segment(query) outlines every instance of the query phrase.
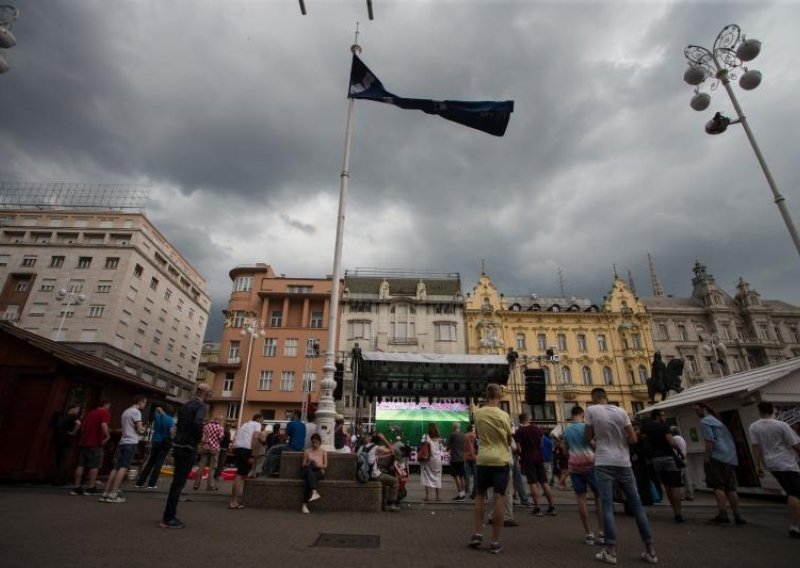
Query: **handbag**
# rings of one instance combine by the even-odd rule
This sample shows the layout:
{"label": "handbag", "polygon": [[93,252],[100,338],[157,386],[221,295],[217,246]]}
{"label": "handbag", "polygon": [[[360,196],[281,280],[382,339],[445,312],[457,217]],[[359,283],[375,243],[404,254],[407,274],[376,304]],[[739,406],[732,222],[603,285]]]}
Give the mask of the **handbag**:
{"label": "handbag", "polygon": [[417,453],[417,460],[421,462],[429,460],[431,456],[431,448],[429,442],[424,442],[420,447]]}

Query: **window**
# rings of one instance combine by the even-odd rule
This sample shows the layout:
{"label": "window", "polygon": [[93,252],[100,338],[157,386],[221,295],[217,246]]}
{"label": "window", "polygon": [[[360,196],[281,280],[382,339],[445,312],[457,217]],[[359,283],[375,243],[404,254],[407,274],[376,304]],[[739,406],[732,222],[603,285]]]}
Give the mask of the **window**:
{"label": "window", "polygon": [[571,369],[567,366],[563,366],[561,369],[562,380],[562,384],[571,384],[572,382],[572,378]]}
{"label": "window", "polygon": [[698,374],[699,372],[698,364],[697,363],[696,357],[697,356],[689,354],[691,355],[686,355],[686,359],[693,374]]}
{"label": "window", "polygon": [[235,378],[235,374],[231,372],[227,372],[225,376],[223,384],[223,393],[231,393],[233,390],[234,382]]}
{"label": "window", "polygon": [[35,256],[25,256],[22,261],[21,266],[26,267],[34,267],[38,258]]}
{"label": "window", "polygon": [[265,370],[260,371],[260,376],[258,386],[258,390],[265,391],[272,390],[273,371]]}
{"label": "window", "polygon": [[57,268],[61,268],[63,265],[65,260],[65,256],[52,256],[51,259],[50,267]]}
{"label": "window", "polygon": [[371,339],[371,322],[367,321],[352,321],[348,323],[348,339]]}
{"label": "window", "polygon": [[173,293],[171,289],[167,288],[165,291],[164,298],[166,301],[169,301]]}
{"label": "window", "polygon": [[229,348],[229,356],[228,354],[229,361],[238,361],[240,356],[240,341],[231,341]]}
{"label": "window", "polygon": [[323,312],[319,311],[311,312],[310,323],[310,328],[322,328],[323,316]]}
{"label": "window", "polygon": [[305,357],[318,357],[320,354],[320,343],[318,338],[307,338],[306,340]]}
{"label": "window", "polygon": [[141,277],[143,273],[143,268],[140,264],[136,264],[134,270],[134,276],[137,278],[141,278]]}
{"label": "window", "polygon": [[41,284],[40,291],[48,292],[49,291],[53,291],[55,288],[55,280],[53,279],[44,279]]}
{"label": "window", "polygon": [[79,257],[77,265],[77,268],[82,269],[86,269],[90,268],[92,260],[92,257]]}
{"label": "window", "polygon": [[294,389],[295,371],[281,371],[281,380],[280,391],[293,391]]}
{"label": "window", "polygon": [[92,305],[89,309],[88,317],[93,318],[97,318],[102,317],[104,310],[105,306],[101,305]]}
{"label": "window", "polygon": [[558,334],[557,337],[558,346],[558,350],[562,352],[567,351],[567,339],[565,334]]}
{"label": "window", "polygon": [[582,369],[582,376],[583,384],[586,385],[591,385],[592,383],[592,374],[591,369],[587,366],[583,366]]}
{"label": "window", "polygon": [[632,333],[631,336],[632,345],[633,349],[642,349],[641,335],[637,333]]}
{"label": "window", "polygon": [[638,376],[640,383],[645,384],[646,384],[648,377],[648,372],[645,366],[639,364],[638,369]]}
{"label": "window", "polygon": [[309,294],[313,291],[311,286],[305,286],[291,285],[287,287],[287,292],[291,294]]}
{"label": "window", "polygon": [[127,325],[130,319],[131,313],[130,311],[124,310],[123,309],[121,317],[120,322]]}
{"label": "window", "polygon": [[659,336],[661,340],[669,340],[669,336],[668,329],[667,325],[664,323],[660,323],[659,325],[658,323]]}
{"label": "window", "polygon": [[578,334],[577,337],[578,348],[580,352],[586,352],[587,350],[586,335],[584,334]]}
{"label": "window", "polygon": [[780,329],[780,325],[775,323],[774,328],[774,333],[777,341],[782,343],[784,341],[782,333]]}
{"label": "window", "polygon": [[305,372],[303,375],[303,388],[304,392],[313,392],[315,388],[316,374],[315,372]]}
{"label": "window", "polygon": [[435,304],[434,307],[434,314],[441,315],[453,315],[455,312],[455,307],[450,304]]}
{"label": "window", "polygon": [[150,285],[150,289],[155,291],[158,287],[158,283],[159,283],[158,279],[154,277],[151,277]]}
{"label": "window", "polygon": [[741,357],[738,355],[730,355],[729,358],[734,372],[740,372],[744,370],[742,363]]}
{"label": "window", "polygon": [[723,339],[730,340],[734,339],[733,338],[733,333],[732,328],[730,323],[723,323],[722,326],[722,333]]}
{"label": "window", "polygon": [[264,338],[263,356],[268,357],[275,357],[277,354],[277,350],[278,338]]}
{"label": "window", "polygon": [[29,316],[34,317],[41,317],[45,315],[48,305],[47,303],[33,303],[29,312]]}
{"label": "window", "polygon": [[688,341],[688,337],[685,325],[681,324],[677,325],[679,340],[682,341]]}
{"label": "window", "polygon": [[717,368],[717,363],[714,358],[713,356],[706,356],[705,358],[706,364],[710,372],[716,374],[718,373]]}
{"label": "window", "polygon": [[416,338],[414,317],[412,317],[415,313],[414,307],[406,304],[398,304],[392,308],[392,320],[390,324],[390,336],[394,341],[407,342]]}
{"label": "window", "polygon": [[644,410],[644,403],[636,401],[632,401],[631,406],[633,414],[637,414],[643,410]]}
{"label": "window", "polygon": [[97,330],[91,329],[85,329],[81,331],[80,340],[82,342],[94,342],[97,334]]}
{"label": "window", "polygon": [[518,350],[524,350],[526,349],[526,345],[525,334],[523,333],[517,333],[516,336],[516,346]]}
{"label": "window", "polygon": [[252,288],[253,280],[253,276],[241,276],[234,279],[234,283],[233,292],[249,292]]}
{"label": "window", "polygon": [[613,385],[614,383],[612,370],[608,366],[604,366],[603,369],[603,380],[605,385]]}
{"label": "window", "polygon": [[768,324],[764,323],[760,323],[758,327],[759,335],[760,339],[767,341],[771,340]]}
{"label": "window", "polygon": [[546,334],[538,334],[537,337],[537,342],[538,350],[541,352],[545,352],[547,348],[547,345]]}
{"label": "window", "polygon": [[120,258],[118,257],[106,257],[105,262],[105,268],[108,269],[117,269],[119,264]]}
{"label": "window", "polygon": [[84,280],[76,280],[68,283],[67,287],[68,291],[75,293],[82,292],[84,284]]}
{"label": "window", "polygon": [[28,290],[29,282],[28,280],[20,280],[16,282],[15,287],[15,292],[25,292]]}
{"label": "window", "polygon": [[371,304],[362,302],[355,302],[350,304],[349,313],[371,313]]}
{"label": "window", "polygon": [[282,314],[283,316],[282,310],[273,310],[271,314],[270,323],[270,327],[282,327]]}
{"label": "window", "polygon": [[229,403],[227,408],[226,415],[226,420],[237,420],[239,416],[240,408],[240,403]]}
{"label": "window", "polygon": [[531,408],[534,422],[556,422],[555,403],[551,402],[547,402],[542,405],[532,405]]}
{"label": "window", "polygon": [[796,325],[789,325],[788,327],[794,343],[800,343],[800,326]]}
{"label": "window", "polygon": [[7,265],[10,258],[10,255],[6,254],[0,254],[0,267],[8,266]]}
{"label": "window", "polygon": [[[455,323],[451,323],[435,323],[435,341],[456,341],[456,330],[457,328]],[[524,342],[524,336],[523,338],[523,344]],[[524,344],[522,348],[524,349]]]}
{"label": "window", "polygon": [[97,293],[109,293],[112,288],[112,281],[102,280],[98,282],[96,290]]}
{"label": "window", "polygon": [[296,338],[286,338],[284,345],[284,357],[297,357],[298,339]]}
{"label": "window", "polygon": [[604,352],[606,352],[608,349],[606,338],[607,337],[603,334],[599,334],[597,337],[598,343],[598,347],[599,351]]}
{"label": "window", "polygon": [[232,327],[237,328],[242,328],[244,325],[244,321],[247,313],[243,310],[236,310],[233,315]]}

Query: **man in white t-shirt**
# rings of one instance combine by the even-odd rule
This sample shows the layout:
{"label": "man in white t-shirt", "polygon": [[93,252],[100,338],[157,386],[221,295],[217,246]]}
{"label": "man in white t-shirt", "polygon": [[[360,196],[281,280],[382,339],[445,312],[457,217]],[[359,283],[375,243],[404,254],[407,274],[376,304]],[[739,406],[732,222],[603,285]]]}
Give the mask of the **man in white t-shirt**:
{"label": "man in white t-shirt", "polygon": [[231,500],[229,504],[229,509],[241,509],[245,507],[240,502],[240,495],[243,489],[244,484],[244,480],[248,475],[252,467],[252,452],[253,438],[260,434],[262,426],[261,419],[261,414],[255,414],[251,421],[241,424],[237,432],[233,443],[236,468],[236,475],[232,487]]}
{"label": "man in white t-shirt", "polygon": [[653,564],[658,562],[649,523],[638,493],[630,459],[629,443],[635,443],[637,438],[629,417],[622,409],[608,403],[606,391],[601,388],[594,388],[590,394],[594,405],[587,408],[585,414],[585,436],[587,443],[595,440],[595,468],[596,482],[601,498],[605,547],[594,556],[599,561],[610,564],[617,564],[616,547],[616,532],[614,516],[613,490],[615,481],[625,495],[629,507],[634,513],[638,529],[646,550],[640,555],[643,561]]}
{"label": "man in white t-shirt", "polygon": [[765,475],[761,462],[776,479],[787,494],[790,517],[789,537],[800,540],[800,466],[797,461],[800,454],[800,438],[787,423],[774,419],[774,408],[771,403],[763,401],[758,404],[760,419],[749,426],[749,433],[753,455],[759,477]]}
{"label": "man in white t-shirt", "polygon": [[97,501],[105,503],[123,503],[127,500],[119,494],[119,490],[125,478],[138,449],[139,435],[144,432],[141,410],[147,405],[147,397],[142,394],[134,396],[133,405],[124,411],[121,417],[122,434],[120,439],[115,457],[114,466],[110,474],[103,494]]}

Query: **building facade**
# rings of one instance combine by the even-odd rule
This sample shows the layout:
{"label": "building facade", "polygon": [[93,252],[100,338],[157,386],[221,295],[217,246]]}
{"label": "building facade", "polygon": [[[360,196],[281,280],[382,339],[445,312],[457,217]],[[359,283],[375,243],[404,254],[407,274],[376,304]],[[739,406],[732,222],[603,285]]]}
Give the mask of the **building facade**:
{"label": "building facade", "polygon": [[[506,296],[498,291],[487,274],[483,274],[465,301],[465,326],[468,352],[478,354],[507,354],[511,348],[519,355],[501,405],[515,417],[521,412],[530,412],[537,422],[554,424],[569,417],[572,406],[589,404],[591,388],[602,386],[607,390],[610,401],[632,414],[644,408],[647,398],[646,384],[654,351],[650,331],[649,318],[644,308],[621,278],[615,278],[612,288],[602,305],[592,303],[588,298],[546,297],[534,294],[522,296]],[[544,370],[547,383],[545,404],[532,407],[525,402],[523,374],[526,368],[540,368]],[[547,358],[547,349],[553,349],[558,361]]]}
{"label": "building facade", "polygon": [[264,263],[237,267],[229,272],[233,287],[226,312],[226,320],[222,334],[218,361],[206,363],[206,368],[214,374],[212,396],[209,400],[212,413],[232,421],[246,421],[258,413],[263,420],[287,420],[294,411],[303,409],[304,400],[313,407],[318,399],[324,356],[326,350],[331,279],[293,278],[275,274],[272,268]]}
{"label": "building facade", "polygon": [[800,355],[800,308],[782,301],[761,299],[760,294],[740,277],[733,297],[720,287],[705,265],[697,261],[693,267],[692,295],[684,299],[662,294],[641,299],[652,319],[652,330],[655,347],[663,353],[665,360],[675,357],[684,358],[684,383],[689,385],[779,362]]}
{"label": "building facade", "polygon": [[[352,350],[357,346],[363,351],[380,351],[394,353],[465,354],[466,350],[464,323],[464,302],[459,274],[412,271],[397,271],[374,269],[356,269],[345,273],[341,305],[339,336],[339,360],[345,362],[342,400],[336,403],[340,412],[349,417],[356,416],[352,362]],[[359,416],[367,416],[369,401],[361,399]]]}
{"label": "building facade", "polygon": [[24,329],[98,356],[160,388],[166,388],[176,400],[186,400],[191,397],[210,308],[210,299],[205,289],[205,280],[167,239],[140,213],[62,209],[40,210],[8,209],[0,211],[0,315]]}

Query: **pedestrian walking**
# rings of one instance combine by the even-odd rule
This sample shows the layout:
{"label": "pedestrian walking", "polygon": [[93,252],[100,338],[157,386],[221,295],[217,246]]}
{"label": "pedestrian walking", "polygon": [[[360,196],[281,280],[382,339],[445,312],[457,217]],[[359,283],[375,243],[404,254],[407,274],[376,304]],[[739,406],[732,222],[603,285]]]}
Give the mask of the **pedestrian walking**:
{"label": "pedestrian walking", "polygon": [[221,425],[222,418],[218,416],[204,424],[202,438],[199,449],[199,456],[198,469],[193,486],[193,490],[197,490],[201,487],[203,470],[206,466],[208,470],[206,482],[206,490],[211,491],[218,489],[215,484],[214,475],[217,467],[220,451],[220,443],[224,435],[224,431]]}
{"label": "pedestrian walking", "polygon": [[647,437],[651,461],[658,480],[662,486],[673,510],[675,523],[683,523],[684,519],[682,515],[683,483],[679,462],[685,466],[685,455],[681,452],[678,444],[674,439],[669,427],[666,423],[666,415],[661,409],[656,409],[651,412],[651,421],[642,426],[642,432]]}
{"label": "pedestrian walking", "polygon": [[458,422],[453,422],[452,429],[448,441],[448,447],[450,459],[450,470],[456,486],[457,493],[452,500],[461,501],[466,499],[464,475],[465,466],[464,463],[464,447],[465,435],[461,431],[461,424]]}
{"label": "pedestrian walking", "polygon": [[142,487],[147,482],[147,489],[156,489],[162,466],[166,459],[172,446],[172,437],[175,432],[174,421],[171,415],[172,409],[168,413],[162,405],[156,405],[155,410],[149,456],[145,464],[140,471],[134,487]]}
{"label": "pedestrian walking", "polygon": [[113,468],[110,474],[103,494],[97,501],[105,503],[123,503],[127,500],[119,495],[119,491],[126,477],[131,464],[138,450],[139,438],[144,431],[141,412],[147,404],[147,399],[146,395],[141,394],[134,396],[133,405],[122,413],[121,420],[122,434],[118,445]]}
{"label": "pedestrian walking", "polygon": [[[595,453],[591,445],[586,441],[584,415],[584,410],[576,404],[571,411],[572,422],[566,426],[564,433],[564,443],[568,453],[568,470],[576,498],[578,513],[585,533],[584,542],[588,545],[603,545],[605,541],[603,529],[601,497],[596,484],[595,465]],[[590,489],[594,495],[597,531],[592,531],[588,511],[587,494]]]}
{"label": "pedestrian walking", "polygon": [[499,554],[503,550],[500,539],[503,522],[503,508],[502,501],[508,489],[511,457],[511,445],[512,437],[510,416],[499,407],[502,396],[502,386],[491,383],[487,386],[485,395],[486,405],[474,411],[474,423],[480,443],[477,459],[476,497],[474,521],[475,530],[468,545],[473,548],[480,548],[483,543],[483,517],[485,509],[487,489],[493,488],[492,522],[491,538],[489,549],[490,553]]}
{"label": "pedestrian walking", "polygon": [[[245,423],[241,424],[237,432],[233,443],[236,466],[236,475],[232,484],[231,497],[229,504],[229,509],[241,509],[245,506],[239,501],[244,487],[244,481],[248,476],[253,465],[252,456],[253,439],[260,434],[262,425],[260,420],[262,414],[255,414],[251,420]],[[302,438],[301,445],[305,441]]]}
{"label": "pedestrian walking", "polygon": [[539,505],[537,485],[541,487],[548,504],[547,515],[555,516],[556,512],[553,495],[548,480],[541,449],[544,436],[543,432],[536,424],[532,423],[530,414],[524,413],[519,416],[520,424],[513,437],[516,442],[522,473],[528,483],[533,504],[532,515],[537,516],[542,516],[542,511]]}
{"label": "pedestrian walking", "polygon": [[475,481],[477,473],[477,467],[476,463],[477,455],[477,442],[474,430],[474,425],[471,423],[467,425],[464,441],[464,464],[465,468],[464,475],[464,492],[469,495],[471,499],[475,499]]}
{"label": "pedestrian walking", "polygon": [[773,404],[763,401],[758,404],[760,419],[750,425],[749,432],[753,455],[759,477],[764,476],[764,467],[772,474],[786,493],[790,517],[789,536],[794,539],[800,539],[800,466],[797,461],[800,456],[800,436],[785,422],[775,419]]}
{"label": "pedestrian walking", "polygon": [[67,461],[77,441],[81,426],[81,422],[79,415],[81,408],[79,404],[73,402],[67,406],[66,412],[55,416],[53,437],[55,456],[55,473],[52,485],[61,486],[67,484]]}
{"label": "pedestrian walking", "polygon": [[609,405],[606,391],[602,388],[595,388],[590,392],[593,404],[585,411],[585,438],[587,442],[596,441],[595,468],[597,486],[601,497],[601,502],[605,545],[603,549],[594,556],[599,561],[609,564],[617,564],[616,535],[616,528],[614,516],[613,491],[615,482],[625,495],[629,506],[635,517],[640,536],[645,546],[645,551],[640,555],[643,561],[653,564],[658,562],[648,519],[638,493],[630,459],[629,443],[635,443],[637,439],[629,417],[625,411],[614,405]]}
{"label": "pedestrian walking", "polygon": [[[99,493],[96,487],[96,478],[103,459],[103,448],[110,438],[109,424],[110,420],[110,402],[102,398],[96,408],[87,413],[84,419],[81,431],[79,445],[79,458],[78,465],[75,471],[75,486],[69,495],[95,495]],[[87,469],[87,484],[85,488],[82,484],[83,474]]]}
{"label": "pedestrian walking", "polygon": [[177,518],[177,508],[181,492],[195,463],[197,447],[202,438],[202,426],[208,410],[205,403],[211,392],[210,386],[205,383],[199,383],[195,390],[195,397],[182,406],[178,413],[178,422],[172,449],[174,470],[173,476],[161,522],[158,526],[162,528],[179,529],[185,528],[185,524]]}
{"label": "pedestrian walking", "polygon": [[740,516],[739,500],[737,489],[736,469],[738,462],[735,441],[732,435],[725,425],[720,421],[713,410],[704,403],[694,404],[694,411],[700,419],[700,428],[702,437],[705,442],[705,451],[704,466],[707,487],[713,491],[719,513],[708,521],[712,524],[721,525],[727,525],[731,522],[728,516],[727,509],[730,505],[736,525],[743,525],[747,522]]}

